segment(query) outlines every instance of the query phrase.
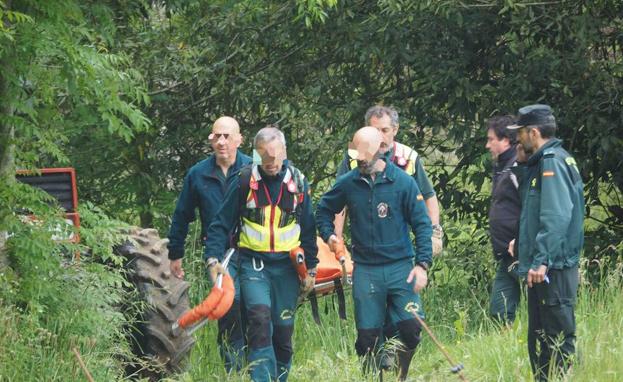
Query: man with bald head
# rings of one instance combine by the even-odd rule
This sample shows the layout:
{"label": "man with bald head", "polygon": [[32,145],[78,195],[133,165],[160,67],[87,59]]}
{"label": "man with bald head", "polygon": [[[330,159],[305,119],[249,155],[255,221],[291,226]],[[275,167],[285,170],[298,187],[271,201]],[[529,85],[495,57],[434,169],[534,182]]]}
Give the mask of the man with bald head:
{"label": "man with bald head", "polygon": [[[334,250],[340,241],[335,232],[334,215],[347,207],[350,212],[350,227],[352,243],[352,258],[355,264],[353,275],[353,293],[357,334],[355,346],[357,354],[364,358],[364,370],[378,370],[379,364],[378,352],[386,315],[398,329],[403,351],[398,353],[399,377],[402,381],[406,378],[413,353],[420,340],[421,329],[413,314],[423,315],[419,292],[427,285],[427,271],[432,263],[432,226],[422,194],[415,180],[385,157],[381,149],[383,137],[375,127],[365,127],[357,131],[349,145],[348,156],[357,163],[357,167],[338,178],[332,189],[321,198],[316,211],[317,229],[323,240]],[[416,247],[415,252],[409,236],[409,227],[415,235]]]}
{"label": "man with bald head", "polygon": [[[399,116],[397,110],[390,106],[375,105],[369,108],[365,115],[365,123],[369,126],[376,128],[381,134],[383,139],[380,147],[380,151],[387,161],[391,162],[414,178],[424,198],[428,213],[433,225],[433,256],[441,255],[443,247],[443,230],[440,224],[438,199],[424,167],[422,157],[412,148],[395,140],[399,127]],[[346,155],[338,167],[337,172],[338,177],[353,169],[357,166],[357,162]],[[335,216],[336,235],[342,237],[347,211],[343,211]],[[391,332],[391,328],[387,328],[387,332]]]}
{"label": "man with bald head", "polygon": [[[174,212],[168,237],[169,241],[168,246],[171,272],[175,277],[184,278],[182,263],[184,252],[185,241],[188,234],[189,224],[196,219],[196,212],[198,208],[201,221],[201,235],[202,241],[205,245],[207,229],[223,202],[224,196],[230,184],[242,167],[251,162],[251,158],[241,153],[238,149],[242,140],[238,123],[233,117],[224,116],[217,119],[214,123],[209,137],[213,154],[193,166],[185,177],[183,187]],[[236,285],[236,295],[232,309],[219,322],[218,341],[223,359],[227,370],[238,369],[242,366],[242,349],[244,345],[244,339],[240,314],[240,298],[236,265],[236,261],[232,261],[228,269]]]}

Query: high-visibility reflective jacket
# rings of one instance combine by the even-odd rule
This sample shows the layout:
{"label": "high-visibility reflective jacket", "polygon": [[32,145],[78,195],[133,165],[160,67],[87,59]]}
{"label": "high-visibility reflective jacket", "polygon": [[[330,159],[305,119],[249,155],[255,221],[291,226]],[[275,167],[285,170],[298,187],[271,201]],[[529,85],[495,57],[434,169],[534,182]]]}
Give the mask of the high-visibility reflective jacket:
{"label": "high-visibility reflective jacket", "polygon": [[305,196],[303,183],[304,177],[298,170],[291,166],[287,167],[281,183],[277,200],[273,201],[267,186],[262,178],[257,165],[242,169],[240,177],[242,193],[247,187],[245,207],[241,212],[241,223],[239,241],[239,248],[247,248],[259,252],[279,252],[288,251],[300,245],[300,226],[298,222],[299,204],[303,202]]}
{"label": "high-visibility reflective jacket", "polygon": [[[221,259],[228,243],[228,232],[237,225],[241,224],[238,244],[241,256],[250,256],[267,262],[288,259],[290,250],[300,245],[305,253],[305,261],[308,268],[314,268],[318,262],[315,225],[308,183],[299,171],[286,162],[278,176],[268,177],[255,165],[245,167],[231,184],[222,206],[208,229],[204,257]],[[246,176],[244,181],[243,176],[250,168],[255,169],[250,172],[254,177]],[[297,185],[295,173],[301,177]]]}

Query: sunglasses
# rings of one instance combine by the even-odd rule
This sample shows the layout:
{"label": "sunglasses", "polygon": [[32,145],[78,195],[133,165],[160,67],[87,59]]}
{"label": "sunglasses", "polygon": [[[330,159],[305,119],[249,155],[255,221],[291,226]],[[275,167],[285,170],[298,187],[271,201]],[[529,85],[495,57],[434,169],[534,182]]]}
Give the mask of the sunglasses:
{"label": "sunglasses", "polygon": [[217,141],[222,137],[226,140],[228,140],[231,135],[232,137],[232,134],[226,133],[213,133],[209,135],[209,139]]}

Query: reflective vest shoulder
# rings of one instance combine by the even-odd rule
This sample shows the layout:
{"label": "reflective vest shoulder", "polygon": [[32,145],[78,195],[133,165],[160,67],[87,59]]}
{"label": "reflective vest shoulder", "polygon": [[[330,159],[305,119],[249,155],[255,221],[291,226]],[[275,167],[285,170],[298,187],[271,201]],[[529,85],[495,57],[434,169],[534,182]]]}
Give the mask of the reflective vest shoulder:
{"label": "reflective vest shoulder", "polygon": [[[305,197],[304,188],[304,176],[299,170],[291,166],[288,167],[280,186],[280,190],[277,200],[272,201],[268,188],[262,179],[257,165],[252,165],[249,175],[249,170],[241,171],[241,182],[248,182],[248,189],[241,212],[241,222],[238,246],[258,252],[288,252],[292,249],[300,246],[300,227],[299,222],[300,206],[303,202]],[[241,190],[247,189],[245,185]]]}
{"label": "reflective vest shoulder", "polygon": [[[413,176],[416,171],[416,164],[418,156],[417,152],[411,148],[398,142],[394,142],[393,154],[390,159],[393,163],[407,173],[408,175]],[[357,161],[350,159],[349,162],[349,167],[351,170],[357,167]]]}

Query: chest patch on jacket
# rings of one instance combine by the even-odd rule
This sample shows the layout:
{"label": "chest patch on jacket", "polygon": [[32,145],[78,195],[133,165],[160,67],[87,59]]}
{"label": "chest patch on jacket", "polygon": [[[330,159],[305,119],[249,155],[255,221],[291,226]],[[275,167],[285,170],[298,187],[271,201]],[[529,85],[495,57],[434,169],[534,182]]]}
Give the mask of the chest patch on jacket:
{"label": "chest patch on jacket", "polygon": [[378,216],[379,218],[383,218],[387,217],[389,209],[387,203],[382,202],[377,205],[377,210]]}

